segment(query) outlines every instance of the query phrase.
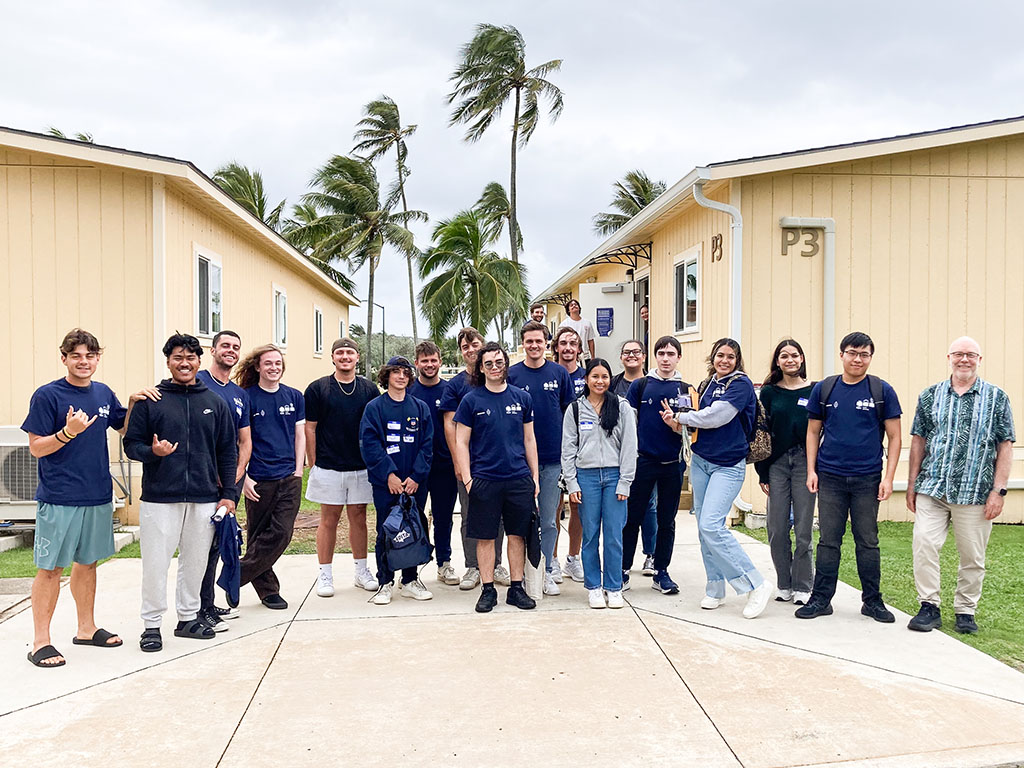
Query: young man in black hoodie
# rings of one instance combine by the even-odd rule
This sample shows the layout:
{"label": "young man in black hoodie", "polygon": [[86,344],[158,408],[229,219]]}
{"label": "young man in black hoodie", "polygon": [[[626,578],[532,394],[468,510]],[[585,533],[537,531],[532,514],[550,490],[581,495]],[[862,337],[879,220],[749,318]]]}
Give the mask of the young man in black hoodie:
{"label": "young man in black hoodie", "polygon": [[177,548],[179,552],[176,603],[178,622],[173,634],[183,638],[212,639],[215,631],[197,617],[200,607],[200,588],[215,530],[210,520],[220,506],[233,513],[238,496],[236,483],[237,447],[231,411],[222,398],[196,379],[202,353],[199,340],[188,334],[174,334],[163,347],[171,377],[157,384],[161,399],[138,404],[131,415],[124,439],[126,455],[144,464],[140,513],[141,545],[143,565],[142,604],[141,614],[145,628],[140,641],[141,650],[149,652],[162,650],[160,627],[167,604],[166,594],[167,570]]}

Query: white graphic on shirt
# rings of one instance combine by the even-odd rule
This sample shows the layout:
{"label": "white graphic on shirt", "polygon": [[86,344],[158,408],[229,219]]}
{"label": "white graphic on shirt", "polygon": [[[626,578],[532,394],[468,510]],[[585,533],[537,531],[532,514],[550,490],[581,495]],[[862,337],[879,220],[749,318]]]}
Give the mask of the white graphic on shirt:
{"label": "white graphic on shirt", "polygon": [[98,415],[106,419],[109,418],[110,412],[110,405],[103,405],[98,408]]}
{"label": "white graphic on shirt", "polygon": [[203,415],[206,415],[214,413],[213,409],[208,408],[203,410]]}
{"label": "white graphic on shirt", "polygon": [[856,400],[856,409],[864,411],[868,410],[872,410],[876,407],[873,399],[867,399]]}
{"label": "white graphic on shirt", "polygon": [[554,381],[548,381],[543,383],[543,389],[547,391],[557,391],[559,387],[558,386],[558,382],[553,380]]}
{"label": "white graphic on shirt", "polygon": [[286,403],[288,404],[281,405],[278,409],[279,415],[285,415],[292,414],[296,412],[296,406],[292,403]]}

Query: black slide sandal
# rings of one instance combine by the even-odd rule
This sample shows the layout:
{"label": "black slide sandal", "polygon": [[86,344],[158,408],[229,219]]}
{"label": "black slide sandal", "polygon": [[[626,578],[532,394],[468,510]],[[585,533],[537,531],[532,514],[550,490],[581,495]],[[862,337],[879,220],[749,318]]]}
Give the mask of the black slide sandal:
{"label": "black slide sandal", "polygon": [[179,622],[173,634],[177,637],[196,639],[213,639],[215,636],[215,631],[207,624],[197,619]]}
{"label": "black slide sandal", "polygon": [[84,645],[98,647],[114,648],[122,646],[123,642],[120,638],[115,644],[107,642],[112,638],[117,637],[117,635],[99,627],[90,639],[82,639],[75,636],[72,641],[74,645]]}
{"label": "black slide sandal", "polygon": [[49,659],[61,656],[63,655],[51,645],[46,645],[34,653],[30,652],[27,655],[28,660],[34,665],[41,668],[60,667],[65,665],[66,661],[63,659],[58,663],[54,663],[48,664],[43,662]]}
{"label": "black slide sandal", "polygon": [[159,628],[146,628],[142,634],[140,640],[140,647],[143,652],[154,652],[161,651],[163,646],[161,632]]}

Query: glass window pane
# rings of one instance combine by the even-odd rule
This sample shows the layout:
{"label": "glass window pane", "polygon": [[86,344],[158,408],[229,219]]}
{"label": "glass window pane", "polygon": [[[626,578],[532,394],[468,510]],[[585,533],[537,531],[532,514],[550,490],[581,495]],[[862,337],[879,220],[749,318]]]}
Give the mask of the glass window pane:
{"label": "glass window pane", "polygon": [[686,300],[686,311],[685,320],[687,328],[696,327],[697,323],[697,310],[698,296],[697,273],[697,261],[692,261],[686,265],[686,288],[685,292]]}
{"label": "glass window pane", "polygon": [[677,264],[675,270],[675,278],[674,282],[675,298],[674,302],[675,326],[676,331],[684,329],[685,297],[685,265]]}
{"label": "glass window pane", "polygon": [[197,281],[198,332],[207,335],[210,331],[210,290],[209,261],[199,257],[197,264],[197,270],[198,274]]}
{"label": "glass window pane", "polygon": [[211,317],[210,325],[212,334],[221,331],[222,303],[221,275],[222,271],[220,267],[215,264],[209,263],[210,281],[210,297],[209,299],[211,311],[210,317]]}

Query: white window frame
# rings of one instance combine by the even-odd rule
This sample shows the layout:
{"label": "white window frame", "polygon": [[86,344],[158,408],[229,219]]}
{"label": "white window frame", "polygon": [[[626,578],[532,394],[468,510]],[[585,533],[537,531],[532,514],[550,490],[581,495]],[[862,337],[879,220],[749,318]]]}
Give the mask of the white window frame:
{"label": "white window frame", "polygon": [[339,334],[338,338],[345,338],[345,322],[343,318],[339,318]]}
{"label": "white window frame", "polygon": [[[286,348],[288,343],[288,325],[287,292],[283,286],[273,283],[272,286],[272,304],[271,308],[273,331],[273,343],[279,347]],[[278,297],[283,298],[283,328],[279,325],[278,304]]]}
{"label": "white window frame", "polygon": [[[676,255],[673,260],[672,285],[673,309],[673,327],[675,335],[687,337],[687,341],[700,338],[702,302],[701,263],[702,245],[698,244]],[[695,319],[692,324],[688,324],[685,317],[685,287],[683,293],[684,306],[680,309],[679,302],[679,292],[677,282],[678,271],[682,266],[684,281],[691,265],[694,269],[696,281],[695,312]],[[677,322],[680,317],[680,310],[683,314],[681,327]]]}
{"label": "white window frame", "polygon": [[[224,328],[224,280],[223,259],[216,253],[206,247],[193,243],[193,302],[194,306],[193,319],[196,336],[202,339],[212,339],[218,332]],[[219,298],[215,298],[213,290],[213,281],[209,280],[208,313],[205,319],[207,330],[202,331],[201,305],[199,293],[200,289],[200,262],[205,262],[211,267],[215,268],[219,277],[220,285]],[[219,328],[215,327],[215,314],[219,314]],[[215,304],[219,309],[219,313],[214,312]],[[211,269],[208,273],[212,279],[213,273]]]}
{"label": "white window frame", "polygon": [[313,353],[314,357],[322,357],[324,346],[324,314],[322,309],[314,303],[313,308]]}

